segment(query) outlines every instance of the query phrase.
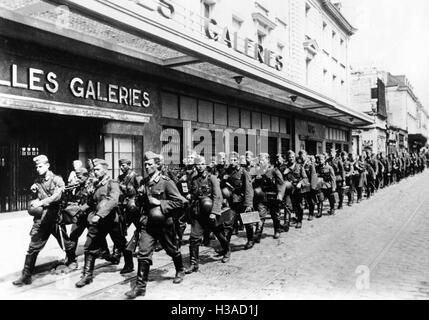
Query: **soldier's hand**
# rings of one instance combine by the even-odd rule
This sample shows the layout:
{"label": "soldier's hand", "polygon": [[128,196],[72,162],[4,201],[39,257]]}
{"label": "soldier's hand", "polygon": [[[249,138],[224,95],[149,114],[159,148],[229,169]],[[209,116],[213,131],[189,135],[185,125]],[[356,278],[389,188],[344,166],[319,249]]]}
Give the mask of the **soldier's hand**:
{"label": "soldier's hand", "polygon": [[251,207],[247,207],[245,210],[245,212],[250,212],[254,209]]}
{"label": "soldier's hand", "polygon": [[209,215],[209,219],[213,221],[216,220],[216,215],[212,213],[212,214]]}
{"label": "soldier's hand", "polygon": [[98,223],[99,219],[100,221],[100,216],[96,215],[94,215],[91,220],[92,223]]}
{"label": "soldier's hand", "polygon": [[191,200],[191,194],[188,194],[186,197],[187,200]]}
{"label": "soldier's hand", "polygon": [[161,202],[157,199],[153,197],[149,196],[148,198],[149,202],[149,204],[156,206],[160,206]]}
{"label": "soldier's hand", "polygon": [[296,187],[298,188],[296,189],[301,189],[302,185],[301,183],[302,182],[298,183]]}
{"label": "soldier's hand", "polygon": [[30,188],[30,190],[34,193],[36,193],[38,191],[39,187],[35,184],[33,184]]}

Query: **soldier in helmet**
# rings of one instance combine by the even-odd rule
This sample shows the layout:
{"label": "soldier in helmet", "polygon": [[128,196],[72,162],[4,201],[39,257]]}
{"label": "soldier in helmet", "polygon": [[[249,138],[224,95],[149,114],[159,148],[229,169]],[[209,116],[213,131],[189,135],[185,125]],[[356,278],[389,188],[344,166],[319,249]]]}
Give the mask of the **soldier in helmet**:
{"label": "soldier in helmet", "polygon": [[330,206],[329,214],[334,216],[335,212],[335,203],[336,203],[334,195],[336,191],[336,178],[334,170],[327,162],[326,164],[326,158],[324,154],[320,154],[316,156],[316,162],[317,164],[316,169],[319,179],[318,185],[319,189],[318,200],[319,198],[318,207],[318,213],[316,218],[320,218],[322,215],[323,203],[324,199],[328,198]]}
{"label": "soldier in helmet", "polygon": [[232,195],[229,199],[229,206],[234,213],[232,217],[232,225],[227,224],[225,227],[225,231],[228,242],[230,241],[233,231],[233,227],[240,213],[252,211],[253,205],[253,190],[249,173],[245,169],[240,166],[239,155],[237,152],[231,152],[229,155],[230,166],[229,164],[229,174],[224,177],[223,183],[227,184],[231,189]]}
{"label": "soldier in helmet", "polygon": [[344,195],[345,179],[345,174],[344,167],[342,159],[337,157],[337,150],[331,148],[327,162],[334,170],[334,171],[336,178],[337,191],[339,196],[339,201],[337,209],[340,210],[343,208]]}
{"label": "soldier in helmet", "polygon": [[308,179],[305,169],[301,164],[296,161],[296,156],[294,151],[289,150],[287,154],[287,166],[283,174],[283,178],[285,182],[289,184],[290,188],[285,185],[287,189],[285,195],[291,200],[287,203],[292,203],[292,208],[296,216],[297,222],[295,227],[298,229],[302,228],[303,213],[303,209],[302,205],[303,195],[307,190],[306,186],[310,185],[309,184]]}
{"label": "soldier in helmet", "polygon": [[205,162],[205,158],[201,156],[197,156],[194,161],[196,166],[197,173],[192,179],[190,186],[191,189],[188,198],[191,202],[191,215],[190,254],[190,267],[185,271],[187,274],[198,271],[199,255],[199,248],[202,244],[204,231],[208,229],[212,231],[218,239],[223,250],[224,256],[229,255],[230,250],[228,241],[226,239],[223,230],[223,226],[221,219],[222,195],[218,179],[207,171]]}
{"label": "soldier in helmet", "polygon": [[88,191],[88,205],[91,211],[88,217],[88,232],[86,241],[84,247],[84,254],[85,258],[83,271],[81,279],[74,285],[79,288],[89,284],[93,281],[93,273],[95,260],[100,251],[103,240],[109,234],[115,246],[124,256],[125,264],[120,273],[128,273],[133,271],[133,267],[132,252],[125,250],[126,240],[118,220],[118,208],[120,193],[119,184],[108,175],[108,163],[102,159],[96,159],[94,162],[94,172],[96,179],[94,183]]}
{"label": "soldier in helmet", "polygon": [[308,220],[311,221],[314,219],[314,212],[316,201],[317,203],[316,196],[317,176],[316,172],[315,165],[310,159],[306,151],[304,150],[300,150],[298,156],[299,154],[299,162],[303,167],[307,175],[308,183],[304,184],[301,189],[301,194],[302,192],[304,198],[307,203],[309,209],[309,213]]}
{"label": "soldier in helmet", "polygon": [[132,289],[125,294],[129,299],[133,299],[139,296],[145,295],[148,278],[149,270],[152,263],[152,255],[155,248],[155,242],[158,240],[166,252],[173,260],[177,274],[172,282],[177,284],[182,282],[185,275],[181,253],[178,249],[177,240],[173,216],[177,210],[183,206],[183,198],[180,194],[174,182],[159,171],[159,166],[161,159],[159,155],[149,151],[144,154],[144,164],[147,175],[143,180],[142,185],[139,189],[139,200],[143,209],[143,214],[140,221],[140,227],[139,250],[137,255],[138,263],[137,279],[135,284]]}
{"label": "soldier in helmet", "polygon": [[30,233],[31,239],[25,259],[25,262],[21,277],[12,283],[18,286],[27,285],[32,283],[32,274],[34,270],[36,260],[39,253],[45,246],[51,234],[55,237],[62,247],[61,235],[62,236],[58,223],[59,213],[61,198],[65,185],[63,179],[55,174],[50,170],[50,166],[48,158],[44,155],[39,155],[33,159],[38,176],[31,188],[34,196],[34,200],[32,200],[28,209],[29,214],[34,216],[33,225]]}
{"label": "soldier in helmet", "polygon": [[347,205],[351,207],[354,201],[354,196],[355,190],[353,181],[354,171],[354,163],[352,159],[352,154],[348,154],[346,151],[342,151],[341,154],[341,158],[344,170],[344,174],[345,178],[343,186],[343,190],[346,190],[348,201]]}

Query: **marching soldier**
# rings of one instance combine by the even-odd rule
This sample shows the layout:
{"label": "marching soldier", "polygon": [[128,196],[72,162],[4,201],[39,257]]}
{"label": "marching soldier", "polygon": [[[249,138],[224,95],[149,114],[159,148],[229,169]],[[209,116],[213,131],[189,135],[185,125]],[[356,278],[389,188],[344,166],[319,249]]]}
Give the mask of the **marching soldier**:
{"label": "marching soldier", "polygon": [[108,163],[102,159],[94,159],[94,173],[97,180],[94,183],[88,190],[88,205],[91,211],[88,217],[88,232],[86,241],[84,247],[84,252],[85,258],[83,271],[81,279],[74,285],[79,288],[92,283],[95,260],[101,248],[104,239],[109,234],[115,246],[124,256],[125,264],[120,274],[128,273],[133,271],[133,267],[132,252],[125,250],[126,240],[119,223],[118,208],[120,193],[119,184],[108,175]]}
{"label": "marching soldier", "polygon": [[136,204],[137,191],[143,178],[137,174],[134,170],[131,169],[131,160],[127,159],[120,159],[119,162],[120,169],[122,173],[118,177],[119,186],[121,193],[119,200],[119,204],[121,212],[124,216],[125,220],[124,233],[126,236],[126,229],[132,224],[137,225],[140,218],[139,215],[139,209]]}
{"label": "marching soldier", "polygon": [[335,202],[336,182],[336,178],[334,170],[325,160],[326,159],[324,154],[320,154],[316,156],[316,164],[317,162],[316,171],[319,178],[318,189],[319,187],[318,200],[318,213],[316,219],[322,217],[323,203],[324,199],[328,198],[330,205],[330,209],[328,214],[333,215],[335,214]]}
{"label": "marching soldier", "polygon": [[293,151],[289,150],[287,154],[287,166],[283,174],[284,181],[292,186],[289,189],[285,184],[284,188],[287,189],[285,195],[290,198],[289,202],[291,204],[297,220],[295,228],[299,229],[302,228],[303,212],[302,202],[303,198],[303,194],[308,191],[309,186],[308,179],[304,166],[296,161],[295,153]]}
{"label": "marching soldier", "polygon": [[245,169],[240,166],[239,159],[239,155],[236,151],[229,154],[230,165],[229,163],[229,174],[223,176],[223,182],[231,188],[232,195],[229,199],[229,205],[233,212],[231,219],[232,225],[226,224],[225,229],[226,239],[230,242],[233,230],[233,227],[240,213],[252,211],[253,205],[253,190],[249,173]]}
{"label": "marching soldier", "polygon": [[205,158],[201,156],[196,156],[195,162],[197,173],[192,179],[190,184],[191,190],[188,198],[191,202],[191,223],[190,246],[190,267],[184,272],[187,274],[198,271],[199,267],[199,248],[202,243],[205,229],[213,232],[220,242],[224,256],[230,255],[230,251],[229,244],[223,232],[223,224],[221,220],[222,195],[218,179],[213,175],[208,172],[205,162]]}
{"label": "marching soldier", "polygon": [[344,194],[345,175],[343,163],[341,159],[336,156],[336,150],[331,148],[330,152],[328,160],[327,158],[327,163],[334,169],[335,177],[336,175],[336,180],[337,190],[339,198],[339,201],[337,209],[340,210],[343,208]]}
{"label": "marching soldier", "polygon": [[50,166],[48,158],[44,155],[39,155],[33,159],[38,176],[31,188],[35,199],[30,202],[28,210],[29,214],[34,216],[33,225],[30,233],[31,239],[25,259],[25,262],[21,277],[12,283],[17,286],[28,285],[32,283],[32,275],[39,252],[43,249],[51,235],[55,236],[61,247],[63,247],[61,238],[62,236],[58,223],[61,198],[65,185],[63,179],[55,174],[50,170]]}
{"label": "marching soldier", "polygon": [[266,217],[269,211],[273,221],[274,227],[274,238],[277,239],[280,237],[280,204],[285,194],[285,185],[281,171],[276,167],[269,164],[269,156],[266,152],[259,155],[259,164],[256,170],[253,184],[254,188],[254,204],[258,211],[261,222],[256,224],[256,229],[254,233],[253,224],[246,225],[247,242],[244,249],[249,249],[253,247],[254,243],[259,243],[261,239]]}
{"label": "marching soldier", "polygon": [[345,187],[347,191],[348,201],[347,205],[352,206],[354,199],[355,188],[353,179],[354,175],[354,165],[353,156],[352,154],[348,154],[344,150],[341,154],[341,159],[343,164],[345,180],[344,181],[344,187]]}
{"label": "marching soldier", "polygon": [[367,165],[365,159],[363,155],[359,155],[354,165],[355,173],[355,185],[357,192],[357,203],[359,203],[362,201],[363,193],[363,189],[366,188],[367,181],[366,176],[367,178]]}
{"label": "marching soldier", "polygon": [[139,196],[138,200],[142,204],[143,212],[140,222],[140,233],[138,245],[139,249],[137,256],[138,262],[137,279],[135,284],[131,290],[124,294],[130,299],[134,299],[138,296],[145,296],[149,270],[152,263],[152,255],[155,248],[155,242],[158,240],[166,252],[173,260],[177,274],[172,282],[176,284],[181,283],[185,274],[183,264],[181,252],[178,250],[176,233],[174,223],[173,216],[177,209],[183,207],[183,199],[173,181],[166,176],[162,175],[159,169],[161,158],[158,154],[149,151],[144,154],[144,164],[147,175],[143,180],[142,185],[139,189]]}
{"label": "marching soldier", "polygon": [[376,177],[378,173],[378,161],[372,157],[374,156],[368,151],[366,152],[364,152],[365,157],[366,155],[365,163],[366,161],[367,181],[366,187],[367,199],[368,199],[374,194],[375,190],[375,183]]}

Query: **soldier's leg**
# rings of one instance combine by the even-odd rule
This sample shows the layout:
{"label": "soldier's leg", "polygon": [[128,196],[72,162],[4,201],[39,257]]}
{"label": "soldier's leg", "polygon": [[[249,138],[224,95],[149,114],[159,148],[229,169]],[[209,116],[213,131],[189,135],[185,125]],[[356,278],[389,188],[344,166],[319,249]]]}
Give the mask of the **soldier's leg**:
{"label": "soldier's leg", "polygon": [[313,190],[310,191],[304,194],[304,196],[308,205],[309,212],[308,219],[310,221],[314,219],[314,214],[315,204],[313,194]]}
{"label": "soldier's leg", "polygon": [[[273,223],[274,233],[273,238],[276,239],[280,238],[281,227],[280,218],[280,211],[279,202],[277,201],[273,201],[269,203],[264,203],[264,208],[260,208],[263,213],[265,210],[266,214],[269,210]],[[261,216],[265,217],[267,215],[265,214]]]}
{"label": "soldier's leg", "polygon": [[337,209],[340,210],[343,208],[344,195],[344,191],[343,186],[344,186],[344,182],[340,182],[342,183],[338,183],[337,189],[338,191],[339,201]]}
{"label": "soldier's leg", "polygon": [[181,252],[177,248],[177,240],[174,226],[174,222],[171,217],[167,218],[164,224],[163,231],[160,235],[159,239],[162,246],[166,252],[173,260],[176,271],[175,280],[174,278],[173,283],[177,284],[182,282],[185,274]]}
{"label": "soldier's leg", "polygon": [[303,213],[302,202],[302,194],[298,192],[294,192],[294,193],[292,196],[292,202],[295,214],[296,214],[297,222],[295,228],[299,229],[302,228]]}
{"label": "soldier's leg", "polygon": [[139,296],[145,296],[150,266],[152,263],[152,257],[155,246],[155,234],[154,230],[146,228],[146,224],[143,224],[140,234],[139,239],[139,250],[137,255],[138,261],[138,265],[136,281],[134,285],[131,290],[125,293],[126,297],[130,299],[134,299]]}
{"label": "soldier's leg", "polygon": [[203,235],[205,230],[202,225],[198,220],[194,218],[191,222],[191,228],[189,249],[190,257],[190,267],[184,271],[187,274],[198,271],[199,265],[199,249],[203,241]]}
{"label": "soldier's leg", "polygon": [[48,225],[41,225],[40,220],[35,220],[33,224],[32,228],[30,232],[30,242],[25,259],[24,265],[21,276],[12,283],[15,285],[20,286],[24,285],[28,285],[32,283],[32,279],[31,279],[34,269],[38,254],[43,249],[47,242],[51,233],[50,226]]}
{"label": "soldier's leg", "polygon": [[241,207],[239,203],[234,203],[231,205],[230,216],[229,214],[229,219],[224,222],[224,226],[225,234],[229,244],[233,233],[235,222],[241,210]]}
{"label": "soldier's leg", "polygon": [[112,218],[109,222],[108,229],[109,234],[113,242],[117,252],[121,253],[124,257],[124,266],[120,273],[121,274],[125,274],[134,271],[134,266],[133,259],[131,251],[126,250],[126,246],[127,242],[124,232],[123,225],[116,221]]}
{"label": "soldier's leg", "polygon": [[330,205],[330,209],[329,213],[330,215],[334,215],[335,213],[335,207],[336,201],[335,196],[335,192],[332,191],[332,189],[327,189],[327,193],[326,195],[328,199]]}

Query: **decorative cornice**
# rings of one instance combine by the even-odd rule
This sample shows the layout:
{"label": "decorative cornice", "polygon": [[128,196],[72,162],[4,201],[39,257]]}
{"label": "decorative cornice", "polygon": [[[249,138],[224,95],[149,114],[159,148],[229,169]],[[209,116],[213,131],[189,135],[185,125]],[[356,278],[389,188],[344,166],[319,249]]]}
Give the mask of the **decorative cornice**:
{"label": "decorative cornice", "polygon": [[320,0],[322,4],[323,7],[326,11],[339,25],[347,34],[349,36],[350,36],[356,33],[358,29],[357,29],[351,25],[335,5],[329,0]]}
{"label": "decorative cornice", "polygon": [[257,12],[253,12],[252,15],[253,20],[257,21],[260,24],[264,26],[267,26],[270,30],[274,29],[277,25],[276,23],[272,21],[261,13]]}

